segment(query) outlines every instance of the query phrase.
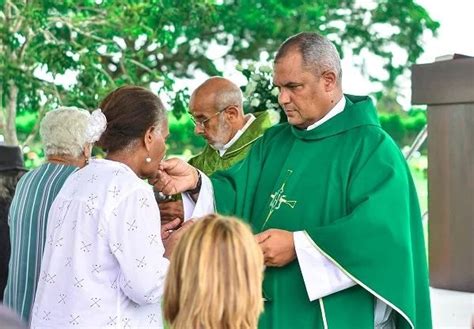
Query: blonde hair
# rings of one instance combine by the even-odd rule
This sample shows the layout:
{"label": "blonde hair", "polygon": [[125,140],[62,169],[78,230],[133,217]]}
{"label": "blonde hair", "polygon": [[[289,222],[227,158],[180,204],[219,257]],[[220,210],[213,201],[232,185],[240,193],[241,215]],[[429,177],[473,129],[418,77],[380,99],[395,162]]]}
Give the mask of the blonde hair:
{"label": "blonde hair", "polygon": [[164,298],[164,317],[173,329],[204,328],[209,329],[252,329],[257,327],[258,318],[263,309],[262,284],[264,266],[262,253],[248,226],[237,219],[213,214],[199,220],[187,231],[183,234],[174,251],[171,258],[171,263],[165,285]]}
{"label": "blonde hair", "polygon": [[90,113],[86,110],[75,107],[60,107],[47,113],[40,123],[40,134],[46,155],[68,155],[76,158],[80,156],[83,151],[86,144],[88,144],[86,133],[87,126],[89,121]]}

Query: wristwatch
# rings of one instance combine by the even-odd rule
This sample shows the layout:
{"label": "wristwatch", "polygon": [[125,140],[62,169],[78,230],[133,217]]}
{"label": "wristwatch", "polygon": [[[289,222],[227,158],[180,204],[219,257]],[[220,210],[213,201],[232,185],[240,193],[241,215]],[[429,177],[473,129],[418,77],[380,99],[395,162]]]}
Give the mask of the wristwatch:
{"label": "wristwatch", "polygon": [[197,186],[192,189],[185,191],[190,194],[195,194],[199,193],[201,188],[202,182],[202,178],[201,173],[200,171],[196,169],[198,176],[198,180],[196,185]]}

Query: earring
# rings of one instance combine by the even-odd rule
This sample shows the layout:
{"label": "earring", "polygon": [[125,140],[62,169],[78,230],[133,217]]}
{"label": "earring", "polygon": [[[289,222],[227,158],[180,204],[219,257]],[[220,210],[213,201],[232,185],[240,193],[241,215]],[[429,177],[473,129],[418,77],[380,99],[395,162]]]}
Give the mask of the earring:
{"label": "earring", "polygon": [[152,159],[150,157],[146,157],[145,160],[147,163],[150,163]]}
{"label": "earring", "polygon": [[85,164],[88,165],[89,163],[90,158],[88,157],[86,157],[85,160]]}

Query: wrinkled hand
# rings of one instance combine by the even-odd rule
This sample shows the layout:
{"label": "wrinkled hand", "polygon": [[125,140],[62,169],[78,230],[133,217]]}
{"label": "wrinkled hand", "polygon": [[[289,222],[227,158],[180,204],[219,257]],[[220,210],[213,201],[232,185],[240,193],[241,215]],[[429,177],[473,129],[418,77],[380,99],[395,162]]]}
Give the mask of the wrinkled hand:
{"label": "wrinkled hand", "polygon": [[176,219],[180,219],[181,223],[183,221],[184,217],[184,209],[182,200],[178,200],[176,201],[172,201],[162,202],[158,203],[159,209],[160,209],[161,223],[164,224],[168,223]]}
{"label": "wrinkled hand", "polygon": [[[164,240],[163,237],[163,232],[162,235],[163,244],[165,248],[165,250],[164,257],[170,259],[170,258],[175,247],[177,243],[180,239],[183,233],[191,227],[194,222],[191,220],[187,220],[189,221],[184,222],[179,229],[172,231],[168,230],[168,235]],[[175,223],[179,220],[175,220],[167,224],[163,225],[163,227],[165,227],[172,224],[176,227],[177,227]]]}
{"label": "wrinkled hand", "polygon": [[262,249],[264,256],[264,261],[266,266],[279,267],[285,266],[296,258],[296,253],[294,245],[293,233],[288,231],[277,229],[270,229],[255,235],[256,239]]}
{"label": "wrinkled hand", "polygon": [[156,179],[150,182],[157,189],[163,193],[169,195],[180,193],[195,188],[198,182],[198,174],[197,169],[182,160],[176,158],[172,158],[161,162]]}

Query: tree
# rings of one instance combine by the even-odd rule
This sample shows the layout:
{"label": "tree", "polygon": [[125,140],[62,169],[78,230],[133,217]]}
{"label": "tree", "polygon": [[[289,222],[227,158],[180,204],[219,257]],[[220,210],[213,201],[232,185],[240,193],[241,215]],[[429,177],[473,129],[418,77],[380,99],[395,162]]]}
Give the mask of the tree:
{"label": "tree", "polygon": [[[394,140],[401,148],[412,144],[419,133],[425,126],[427,122],[426,110],[415,108],[413,108],[406,112],[404,111],[398,113],[379,111],[379,119],[382,127]],[[426,150],[426,144],[421,149],[424,153]]]}
{"label": "tree", "polygon": [[[135,1],[105,1],[101,3],[93,1],[8,1],[0,1],[3,9],[0,15],[1,42],[0,47],[1,82],[0,90],[2,115],[1,121],[5,131],[6,143],[17,144],[15,121],[17,112],[32,111],[39,114],[38,122],[46,108],[60,104],[74,104],[88,108],[96,107],[100,97],[118,85],[127,84],[147,85],[151,82],[156,82],[169,89],[172,84],[172,74],[168,74],[171,69],[186,67],[186,63],[170,62],[177,50],[184,52],[186,47],[179,46],[184,42],[180,36],[187,35],[191,36],[182,25],[182,20],[188,21],[196,31],[210,23],[205,17],[212,17],[211,6],[201,1],[184,1],[177,10],[172,1],[152,1],[142,4]],[[68,90],[53,80],[68,71],[77,73],[77,82]],[[44,70],[52,77],[48,80],[37,72]]]}
{"label": "tree", "polygon": [[[30,112],[35,114],[38,121],[46,110],[58,104],[76,105],[88,108],[96,107],[101,97],[116,86],[127,84],[149,86],[154,83],[167,92],[172,89],[176,77],[192,77],[196,69],[211,75],[221,75],[209,53],[214,44],[224,46],[224,59],[256,60],[262,51],[273,52],[282,41],[289,36],[303,30],[319,31],[335,42],[342,54],[348,49],[355,55],[366,49],[385,60],[385,67],[389,73],[389,82],[395,84],[396,77],[418,58],[422,52],[421,37],[425,30],[436,31],[438,23],[432,20],[424,9],[410,0],[380,0],[371,8],[356,7],[356,0],[306,0],[292,1],[232,0],[220,2],[205,0],[174,1],[170,0],[151,0],[142,2],[134,0],[104,0],[60,1],[49,0],[27,1],[0,0],[0,31],[0,79],[0,124],[8,144],[18,144],[15,126],[17,113]],[[402,48],[408,54],[406,63],[396,66],[392,60],[392,47]],[[66,72],[76,76],[76,81],[71,81],[67,89],[55,80]],[[178,118],[185,110],[186,97],[179,97],[173,109]],[[381,36],[374,32],[376,27],[381,25],[391,28],[393,33]],[[31,141],[37,129],[37,124],[30,136],[24,136],[23,143]]]}

